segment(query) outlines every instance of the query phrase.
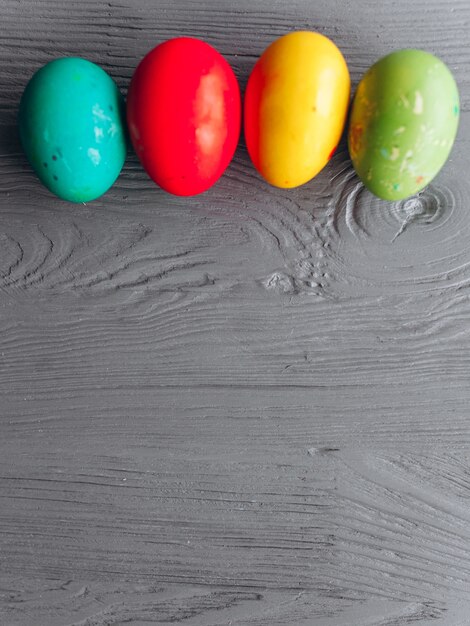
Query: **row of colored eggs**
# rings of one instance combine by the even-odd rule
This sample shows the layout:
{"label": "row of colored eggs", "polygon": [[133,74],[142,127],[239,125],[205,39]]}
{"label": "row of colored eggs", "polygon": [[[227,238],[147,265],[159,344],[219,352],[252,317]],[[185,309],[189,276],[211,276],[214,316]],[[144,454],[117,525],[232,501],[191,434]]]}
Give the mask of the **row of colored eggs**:
{"label": "row of colored eggs", "polygon": [[[137,155],[149,175],[164,191],[183,196],[198,194],[212,186],[224,172],[234,155],[241,129],[241,100],[238,82],[229,64],[216,50],[201,40],[183,37],[166,41],[150,51],[138,65],[130,84],[126,105],[113,79],[98,66],[81,58],[60,58],[37,70],[22,95],[19,114],[20,137],[27,157],[43,183],[55,194],[68,201],[83,202],[95,199],[108,190],[119,175],[126,157],[128,132]],[[264,51],[249,77],[244,100],[244,132],[248,152],[257,170],[271,185],[287,188],[304,184],[322,170],[334,152],[344,130],[350,101],[350,79],[346,62],[335,44],[323,35],[300,30],[278,38]],[[456,135],[459,113],[458,89],[448,68],[436,57],[424,51],[408,49],[393,52],[372,65],[360,82],[350,111],[348,143],[353,166],[365,186],[382,199],[399,200],[418,192],[431,181],[446,161]]]}

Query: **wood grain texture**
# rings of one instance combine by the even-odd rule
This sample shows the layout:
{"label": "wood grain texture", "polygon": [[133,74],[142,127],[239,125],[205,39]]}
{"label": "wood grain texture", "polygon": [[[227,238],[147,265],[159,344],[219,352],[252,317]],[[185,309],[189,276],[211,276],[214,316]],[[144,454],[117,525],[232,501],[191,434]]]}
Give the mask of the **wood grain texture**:
{"label": "wood grain texture", "polygon": [[[8,626],[100,626],[120,624],[379,626],[467,626],[470,622],[470,181],[470,37],[468,0],[397,2],[219,1],[214,0],[130,1],[0,0],[0,441],[0,624]],[[409,202],[384,203],[367,193],[354,175],[343,143],[328,167],[312,182],[295,190],[275,190],[261,181],[250,163],[242,142],[225,176],[207,193],[193,199],[173,198],[154,187],[131,154],[120,179],[102,199],[85,205],[71,205],[54,198],[37,182],[20,151],[15,121],[18,102],[26,82],[40,65],[60,55],[81,55],[104,66],[124,91],[139,59],[159,41],[181,34],[202,37],[217,47],[232,64],[242,85],[266,44],[290,29],[318,29],[336,41],[349,63],[354,86],[370,63],[396,47],[421,47],[439,55],[455,73],[462,99],[461,127],[449,162],[430,187]]]}

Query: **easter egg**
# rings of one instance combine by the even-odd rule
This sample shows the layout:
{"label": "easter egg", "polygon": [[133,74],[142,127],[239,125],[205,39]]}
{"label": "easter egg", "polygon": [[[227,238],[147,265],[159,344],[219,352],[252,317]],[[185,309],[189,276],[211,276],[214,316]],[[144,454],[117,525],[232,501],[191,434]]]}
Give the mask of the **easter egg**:
{"label": "easter egg", "polygon": [[253,68],[246,89],[244,111],[244,129],[247,148],[255,167],[266,180],[274,186],[286,188],[299,186],[313,178],[326,164],[334,152],[344,129],[350,94],[350,78],[346,63],[340,51],[332,41],[319,33],[304,31],[288,33],[274,41],[263,53]]}
{"label": "easter egg", "polygon": [[359,83],[353,102],[348,132],[349,150],[354,167],[363,184],[378,197],[388,200],[400,200],[417,193],[433,179],[447,160],[456,135],[459,117],[459,96],[455,80],[446,65],[432,54],[420,50],[406,49],[393,52],[376,62],[367,72]]}
{"label": "easter egg", "polygon": [[38,70],[27,84],[21,99],[18,118],[20,137],[26,155],[39,178],[48,189],[62,199],[74,202],[86,202],[99,197],[109,189],[119,175],[126,157],[125,109],[123,99],[114,81],[103,69],[91,62],[81,58],[69,57],[54,60]]}
{"label": "easter egg", "polygon": [[149,52],[139,64],[132,78],[128,93],[127,114],[130,136],[137,155],[148,174],[162,189],[175,195],[188,196],[206,191],[220,178],[232,159],[239,139],[241,120],[241,102],[238,82],[228,62],[210,45],[200,40],[187,37],[180,37],[162,43]]}

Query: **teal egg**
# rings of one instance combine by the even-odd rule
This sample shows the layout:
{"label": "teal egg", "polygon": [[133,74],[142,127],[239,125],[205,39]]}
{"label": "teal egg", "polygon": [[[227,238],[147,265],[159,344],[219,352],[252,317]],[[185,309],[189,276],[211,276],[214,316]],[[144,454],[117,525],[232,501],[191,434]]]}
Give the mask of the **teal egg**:
{"label": "teal egg", "polygon": [[124,164],[127,148],[124,101],[115,82],[106,72],[94,63],[81,58],[70,57],[57,59],[40,68],[29,81],[21,98],[18,121],[21,142],[28,159],[39,178],[48,189],[62,199],[74,202],[84,202],[93,200],[105,193],[116,180]]}

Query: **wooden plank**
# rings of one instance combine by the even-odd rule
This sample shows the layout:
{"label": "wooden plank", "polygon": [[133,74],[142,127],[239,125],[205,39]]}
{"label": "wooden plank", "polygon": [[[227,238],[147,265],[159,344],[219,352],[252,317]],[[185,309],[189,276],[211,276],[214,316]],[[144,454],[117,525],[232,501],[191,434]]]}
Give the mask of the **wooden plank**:
{"label": "wooden plank", "polygon": [[[470,7],[466,0],[381,3],[312,2],[183,0],[66,3],[62,0],[1,0],[0,100],[0,623],[8,626],[182,623],[192,625],[238,624],[339,626],[466,625],[470,611],[470,448],[469,407],[470,304],[469,188],[470,90],[468,72]],[[275,190],[259,180],[242,145],[224,177],[208,193],[190,200],[168,196],[151,184],[132,154],[112,191],[88,205],[68,205],[41,188],[20,152],[15,121],[20,92],[35,69],[58,55],[79,54],[99,63],[115,77],[124,93],[136,62],[157,42],[182,33],[205,38],[229,58],[243,86],[257,57],[272,39],[294,28],[318,29],[334,39],[346,55],[354,85],[371,62],[396,47],[424,47],[448,62],[460,86],[463,113],[457,141],[449,161],[434,183],[416,200],[391,205],[373,199],[354,178],[344,143],[328,167],[312,182],[296,190]]]}

